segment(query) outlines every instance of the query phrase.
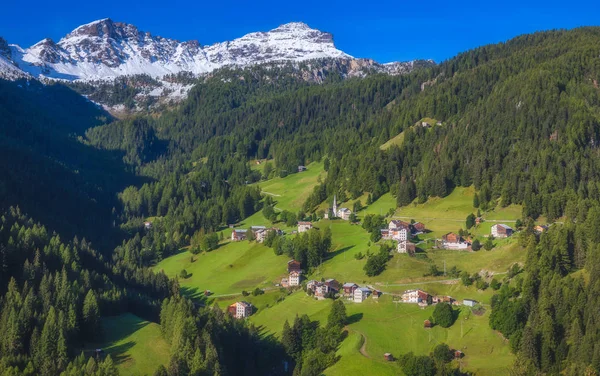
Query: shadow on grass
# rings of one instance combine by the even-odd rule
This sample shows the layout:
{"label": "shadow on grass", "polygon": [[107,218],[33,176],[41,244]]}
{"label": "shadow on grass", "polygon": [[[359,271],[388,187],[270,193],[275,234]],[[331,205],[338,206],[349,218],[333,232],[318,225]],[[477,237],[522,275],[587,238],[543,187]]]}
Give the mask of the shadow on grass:
{"label": "shadow on grass", "polygon": [[328,259],[329,259],[333,258],[338,255],[348,251],[355,247],[352,245],[337,250],[332,252],[328,253]]}
{"label": "shadow on grass", "polygon": [[106,353],[110,355],[113,361],[118,364],[128,361],[130,358],[130,356],[126,354],[130,349],[136,345],[136,342],[132,341],[128,341],[128,342],[115,346],[107,348]]}
{"label": "shadow on grass", "polygon": [[356,313],[349,316],[348,315],[347,321],[347,325],[350,325],[360,321],[363,317],[364,316],[363,313]]}
{"label": "shadow on grass", "polygon": [[208,302],[208,297],[204,294],[204,290],[201,290],[197,287],[182,286],[180,289],[181,295],[182,295],[192,300],[193,303],[197,306],[206,306]]}

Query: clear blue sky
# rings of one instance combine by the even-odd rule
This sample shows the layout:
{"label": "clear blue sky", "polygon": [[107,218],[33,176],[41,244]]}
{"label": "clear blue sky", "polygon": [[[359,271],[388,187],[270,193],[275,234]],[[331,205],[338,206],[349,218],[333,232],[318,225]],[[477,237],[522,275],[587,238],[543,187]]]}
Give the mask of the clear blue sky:
{"label": "clear blue sky", "polygon": [[486,1],[433,1],[422,2],[413,0],[377,1],[354,0],[244,1],[171,0],[123,1],[116,0],[86,1],[8,0],[2,6],[2,20],[0,24],[0,33],[8,42],[27,47],[46,37],[58,40],[78,25],[109,17],[115,21],[131,23],[152,34],[182,40],[196,39],[203,45],[232,39],[253,31],[266,31],[291,21],[302,21],[317,29],[333,33],[336,47],[356,57],[369,57],[381,62],[410,60],[418,58],[431,58],[440,62],[462,51],[482,45],[506,40],[520,34],[543,30],[591,25],[600,25],[600,1],[505,1],[495,6]]}

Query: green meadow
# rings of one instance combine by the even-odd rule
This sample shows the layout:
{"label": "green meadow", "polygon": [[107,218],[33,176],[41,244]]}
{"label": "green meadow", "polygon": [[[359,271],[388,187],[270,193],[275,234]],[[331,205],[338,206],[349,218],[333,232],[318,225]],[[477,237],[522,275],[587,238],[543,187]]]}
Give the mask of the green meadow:
{"label": "green meadow", "polygon": [[159,324],[146,321],[132,314],[124,314],[119,316],[104,318],[102,322],[104,341],[100,344],[88,347],[89,349],[102,348],[106,354],[110,355],[122,375],[152,375],[160,365],[168,366],[170,355],[169,345],[162,336]]}
{"label": "green meadow", "polygon": [[[370,298],[362,303],[345,302],[350,323],[347,327],[348,335],[338,350],[341,359],[324,373],[328,375],[342,375],[359,374],[367,369],[374,375],[392,375],[401,372],[397,364],[385,361],[382,354],[389,352],[396,356],[411,351],[417,354],[428,354],[438,343],[446,343],[452,348],[462,350],[465,354],[462,363],[463,370],[467,370],[479,375],[497,375],[508,374],[508,369],[513,360],[508,344],[495,332],[488,327],[488,311],[482,316],[475,316],[467,307],[460,307],[457,320],[452,327],[446,329],[439,327],[428,329],[423,328],[423,321],[430,318],[434,307],[421,309],[415,304],[394,303],[392,296],[384,295],[378,300]],[[306,314],[312,319],[325,323],[331,304],[330,300],[318,301],[299,290],[273,306],[259,308],[257,313],[250,318],[251,322],[259,326],[265,333],[279,335],[286,319],[292,323],[295,316]],[[469,296],[476,295],[475,288],[462,287]],[[440,286],[428,290],[438,289],[443,290]]]}
{"label": "green meadow", "polygon": [[186,293],[192,296],[205,290],[211,290],[215,295],[239,293],[243,290],[249,290],[259,287],[264,288],[273,287],[275,282],[285,275],[288,258],[284,256],[276,256],[272,249],[258,243],[245,241],[239,242],[233,242],[227,241],[214,251],[193,255],[189,252],[182,252],[166,259],[155,266],[155,270],[162,270],[170,277],[178,276],[184,268],[191,276],[185,279],[180,279],[180,284]]}
{"label": "green meadow", "polygon": [[258,183],[263,193],[272,196],[276,202],[276,209],[285,210],[296,212],[300,210],[306,199],[312,191],[314,186],[319,183],[319,179],[324,180],[326,173],[323,169],[323,162],[313,162],[308,165],[306,171],[302,172],[296,172],[283,178],[277,177],[264,182]]}

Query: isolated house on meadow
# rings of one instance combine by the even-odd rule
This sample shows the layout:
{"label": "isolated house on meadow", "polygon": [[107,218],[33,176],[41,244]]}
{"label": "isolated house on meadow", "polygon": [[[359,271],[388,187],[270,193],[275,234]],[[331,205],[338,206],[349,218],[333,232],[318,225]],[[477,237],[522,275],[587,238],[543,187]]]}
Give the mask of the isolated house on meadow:
{"label": "isolated house on meadow", "polygon": [[246,240],[247,238],[247,229],[235,229],[232,231],[231,240],[234,241],[239,241]]}
{"label": "isolated house on meadow", "polygon": [[495,237],[496,238],[503,238],[510,237],[513,233],[513,229],[507,225],[503,224],[496,224],[491,227],[491,235]]}
{"label": "isolated house on meadow", "polygon": [[312,222],[307,222],[301,221],[299,222],[298,223],[298,232],[301,233],[308,231],[313,228],[313,226]]}
{"label": "isolated house on meadow", "polygon": [[298,168],[298,172],[302,172],[307,170],[307,167],[303,165],[299,165]]}
{"label": "isolated house on meadow", "polygon": [[249,317],[252,313],[252,304],[249,303],[244,301],[240,301],[242,302],[237,302],[232,304],[229,306],[227,311],[234,317],[238,319]]}
{"label": "isolated house on meadow", "polygon": [[442,236],[441,247],[445,249],[451,249],[455,250],[468,249],[470,244],[464,240],[461,236],[455,233],[449,233]]}
{"label": "isolated house on meadow", "polygon": [[144,221],[144,226],[146,230],[150,230],[152,227],[152,222],[148,221],[146,221],[145,223]]}
{"label": "isolated house on meadow", "polygon": [[536,225],[534,228],[534,232],[535,232],[539,234],[544,232],[548,230],[548,226],[546,225]]}
{"label": "isolated house on meadow", "polygon": [[355,290],[353,296],[353,301],[357,303],[362,303],[368,297],[371,292],[372,291],[368,288],[364,287],[360,287],[356,289]]}
{"label": "isolated house on meadow", "polygon": [[478,302],[474,300],[470,299],[464,299],[463,301],[463,305],[470,307],[473,307],[478,304]]}

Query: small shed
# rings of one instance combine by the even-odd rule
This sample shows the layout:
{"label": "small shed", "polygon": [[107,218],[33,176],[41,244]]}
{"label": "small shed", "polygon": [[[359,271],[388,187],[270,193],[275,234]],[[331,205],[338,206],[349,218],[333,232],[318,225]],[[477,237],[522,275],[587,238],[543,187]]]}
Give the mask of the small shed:
{"label": "small shed", "polygon": [[390,353],[385,353],[384,355],[384,359],[387,361],[394,361],[394,358],[392,354]]}
{"label": "small shed", "polygon": [[459,350],[455,350],[454,355],[455,359],[461,359],[464,355],[464,353],[463,352]]}
{"label": "small shed", "polygon": [[424,328],[429,329],[433,327],[431,326],[433,326],[431,321],[429,320],[424,320]]}
{"label": "small shed", "polygon": [[464,299],[463,301],[463,305],[470,307],[474,307],[478,302],[474,300],[470,299]]}

